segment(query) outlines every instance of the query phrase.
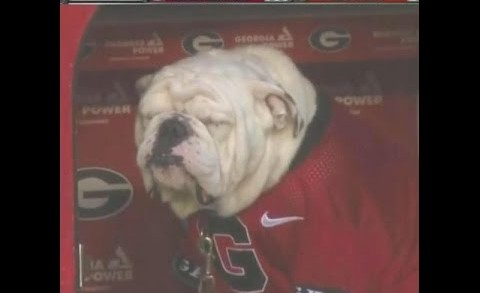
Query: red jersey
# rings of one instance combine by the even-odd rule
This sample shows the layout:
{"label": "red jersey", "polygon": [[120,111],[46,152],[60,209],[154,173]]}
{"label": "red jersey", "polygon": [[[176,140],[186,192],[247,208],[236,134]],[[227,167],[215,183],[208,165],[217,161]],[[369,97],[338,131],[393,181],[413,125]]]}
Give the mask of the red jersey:
{"label": "red jersey", "polygon": [[253,292],[338,293],[342,292],[363,293],[418,293],[418,168],[415,160],[408,158],[401,148],[389,142],[346,114],[335,110],[324,134],[319,139],[319,143],[302,163],[283,177],[279,184],[263,194],[254,204],[234,217],[221,218],[199,213],[189,218],[189,236],[175,262],[175,269],[182,280],[196,288],[204,257],[199,253],[197,243],[201,227],[206,225],[214,241],[216,286],[217,292]]}

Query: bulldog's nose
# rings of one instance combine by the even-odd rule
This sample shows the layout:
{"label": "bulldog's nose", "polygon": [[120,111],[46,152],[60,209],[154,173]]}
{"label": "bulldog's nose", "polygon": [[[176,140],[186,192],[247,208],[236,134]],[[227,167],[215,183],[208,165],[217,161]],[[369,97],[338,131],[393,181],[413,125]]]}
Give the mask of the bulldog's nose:
{"label": "bulldog's nose", "polygon": [[174,117],[164,121],[159,128],[157,134],[156,140],[153,147],[152,152],[152,162],[159,166],[164,166],[181,163],[181,158],[171,155],[172,148],[176,146],[188,138],[189,134],[189,129],[184,121],[177,117]]}
{"label": "bulldog's nose", "polygon": [[178,118],[174,117],[167,120],[163,122],[158,131],[158,140],[162,140],[167,146],[172,147],[177,145],[188,137],[188,130],[186,124]]}

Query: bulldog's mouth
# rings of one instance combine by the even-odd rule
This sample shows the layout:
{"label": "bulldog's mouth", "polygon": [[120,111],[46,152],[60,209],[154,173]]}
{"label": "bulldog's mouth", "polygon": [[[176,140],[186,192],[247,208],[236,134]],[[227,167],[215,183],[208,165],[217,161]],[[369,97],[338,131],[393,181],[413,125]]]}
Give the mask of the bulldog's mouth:
{"label": "bulldog's mouth", "polygon": [[[179,148],[188,139],[192,136],[192,131],[191,127],[188,123],[186,118],[180,115],[164,120],[156,132],[153,145],[145,160],[147,165],[153,173],[157,173],[158,178],[157,183],[161,185],[163,182],[164,188],[171,189],[181,193],[186,192],[193,193],[192,197],[196,200],[198,204],[205,208],[212,204],[215,200],[198,182],[197,178],[186,168],[184,155],[174,151]],[[176,179],[175,176],[181,176]]]}
{"label": "bulldog's mouth", "polygon": [[162,154],[160,155],[155,155],[148,159],[148,164],[157,168],[163,168],[174,165],[177,166],[181,166],[183,159],[182,157],[173,155],[166,154]]}
{"label": "bulldog's mouth", "polygon": [[196,181],[195,185],[195,195],[198,202],[200,204],[203,206],[206,206],[212,204],[215,200],[215,198],[208,194],[198,183],[198,181]]}
{"label": "bulldog's mouth", "polygon": [[[149,165],[153,172],[154,168],[160,169],[164,169],[170,166],[175,166],[183,168],[182,164],[183,158],[178,156],[155,156],[149,159]],[[207,206],[211,204],[215,201],[215,198],[206,192],[201,186],[195,178],[195,177],[190,174],[186,173],[185,176],[188,176],[191,180],[195,182],[195,187],[193,191],[195,198],[199,204],[203,206]]]}

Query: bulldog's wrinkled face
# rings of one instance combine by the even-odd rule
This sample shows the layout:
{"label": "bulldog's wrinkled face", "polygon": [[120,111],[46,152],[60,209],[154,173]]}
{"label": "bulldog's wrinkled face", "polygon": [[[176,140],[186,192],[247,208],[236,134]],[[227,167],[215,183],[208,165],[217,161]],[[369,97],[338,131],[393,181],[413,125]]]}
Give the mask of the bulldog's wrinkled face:
{"label": "bulldog's wrinkled face", "polygon": [[222,51],[216,51],[195,56],[165,67],[154,75],[146,76],[137,82],[137,86],[142,93],[136,124],[137,162],[143,174],[145,184],[148,191],[160,193],[163,201],[169,202],[173,210],[179,217],[184,218],[201,208],[212,210],[223,216],[228,216],[237,212],[254,200],[253,196],[241,193],[258,194],[268,185],[270,169],[275,167],[274,158],[281,156],[281,148],[276,149],[270,140],[272,136],[285,135],[291,140],[297,135],[303,121],[299,121],[294,101],[283,88],[270,77],[268,72],[262,68],[261,59],[240,57],[236,54]]}

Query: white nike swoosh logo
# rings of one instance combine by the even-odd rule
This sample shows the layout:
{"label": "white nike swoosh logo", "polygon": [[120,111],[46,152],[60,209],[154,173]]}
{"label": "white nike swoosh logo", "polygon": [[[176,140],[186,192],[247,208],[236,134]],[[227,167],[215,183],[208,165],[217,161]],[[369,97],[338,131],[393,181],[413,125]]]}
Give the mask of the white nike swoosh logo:
{"label": "white nike swoosh logo", "polygon": [[302,217],[295,216],[276,218],[269,218],[268,216],[268,212],[266,212],[262,215],[261,220],[261,222],[262,226],[268,228],[273,227],[284,224],[290,222],[305,219]]}

